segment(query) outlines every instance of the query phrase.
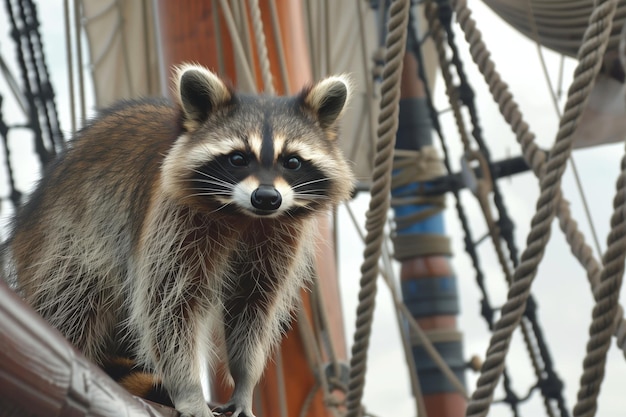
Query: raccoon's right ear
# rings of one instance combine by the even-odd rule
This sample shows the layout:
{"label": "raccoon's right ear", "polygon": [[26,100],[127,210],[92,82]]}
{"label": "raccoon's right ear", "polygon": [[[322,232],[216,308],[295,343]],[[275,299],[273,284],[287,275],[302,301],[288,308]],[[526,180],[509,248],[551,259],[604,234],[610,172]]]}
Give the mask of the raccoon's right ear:
{"label": "raccoon's right ear", "polygon": [[211,112],[231,101],[233,93],[221,79],[216,75],[202,66],[189,64],[185,64],[177,68],[176,75],[176,94],[184,114],[184,124],[187,129],[192,130],[196,128],[205,121]]}

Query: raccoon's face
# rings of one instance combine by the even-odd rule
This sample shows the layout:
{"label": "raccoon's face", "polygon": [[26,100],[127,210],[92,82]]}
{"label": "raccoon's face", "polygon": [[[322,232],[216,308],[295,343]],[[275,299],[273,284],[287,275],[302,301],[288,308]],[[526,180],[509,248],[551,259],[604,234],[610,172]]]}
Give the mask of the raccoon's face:
{"label": "raccoon's face", "polygon": [[187,132],[178,139],[165,159],[162,171],[165,189],[183,202],[205,211],[228,213],[241,213],[254,217],[299,216],[332,206],[349,197],[353,184],[353,176],[336,143],[338,119],[348,99],[349,85],[344,77],[330,77],[292,97],[268,97],[237,95],[230,90],[214,75],[201,67],[187,66],[179,71],[178,86],[184,126]]}

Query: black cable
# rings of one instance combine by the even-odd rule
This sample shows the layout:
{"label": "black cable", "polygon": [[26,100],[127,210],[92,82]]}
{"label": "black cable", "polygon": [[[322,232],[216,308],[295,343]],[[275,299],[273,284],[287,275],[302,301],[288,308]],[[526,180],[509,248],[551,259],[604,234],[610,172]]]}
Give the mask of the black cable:
{"label": "black cable", "polygon": [[33,92],[31,86],[29,75],[29,71],[22,45],[20,29],[18,25],[11,0],[5,2],[11,26],[11,36],[15,43],[16,47],[16,52],[18,63],[22,77],[23,83],[23,93],[28,105],[28,124],[34,133],[34,138],[35,150],[38,155],[42,165],[46,165],[51,159],[51,158],[44,144],[41,128],[38,118]]}
{"label": "black cable", "polygon": [[32,66],[34,70],[38,93],[35,97],[38,99],[41,111],[40,114],[45,118],[46,128],[45,132],[48,136],[50,144],[49,148],[52,154],[55,155],[57,148],[62,148],[64,140],[61,131],[58,119],[58,113],[56,107],[54,90],[50,79],[44,52],[42,38],[39,29],[40,25],[37,12],[36,4],[31,0],[21,0],[22,18],[29,33],[28,37],[32,60]]}
{"label": "black cable", "polygon": [[[36,10],[31,1],[18,0],[18,5],[14,6],[11,0],[5,1],[11,27],[11,36],[15,42],[17,59],[23,82],[23,93],[28,105],[28,123],[34,134],[34,140],[35,150],[43,167],[54,158],[56,153],[55,142],[60,143],[62,139],[54,102],[54,96],[45,65],[45,55],[40,40],[38,29],[39,24],[36,15]],[[46,146],[44,138],[48,139],[49,146]],[[44,67],[45,71],[40,71],[40,67]]]}
{"label": "black cable", "polygon": [[0,135],[4,148],[4,153],[10,191],[9,198],[15,208],[20,205],[22,196],[21,192],[15,187],[15,181],[8,142],[9,127],[4,120],[2,111],[3,99],[2,95],[0,95]]}

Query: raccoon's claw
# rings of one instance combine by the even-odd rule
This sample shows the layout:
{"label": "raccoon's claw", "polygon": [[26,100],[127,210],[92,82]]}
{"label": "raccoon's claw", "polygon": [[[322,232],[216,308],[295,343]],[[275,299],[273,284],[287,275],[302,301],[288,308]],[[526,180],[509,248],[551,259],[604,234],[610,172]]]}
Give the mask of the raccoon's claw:
{"label": "raccoon's claw", "polygon": [[213,417],[208,405],[203,401],[196,404],[177,404],[176,409],[179,413],[180,417]]}
{"label": "raccoon's claw", "polygon": [[212,410],[214,415],[223,415],[227,413],[231,413],[229,417],[257,417],[253,414],[251,409],[246,410],[234,402],[229,402],[223,406],[217,407]]}

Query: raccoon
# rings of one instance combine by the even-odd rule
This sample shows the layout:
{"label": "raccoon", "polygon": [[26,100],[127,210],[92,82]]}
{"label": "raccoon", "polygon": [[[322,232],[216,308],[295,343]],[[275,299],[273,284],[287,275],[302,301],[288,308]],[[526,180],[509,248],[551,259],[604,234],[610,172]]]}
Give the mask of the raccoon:
{"label": "raccoon", "polygon": [[201,376],[216,357],[226,361],[234,389],[231,400],[217,411],[252,417],[252,394],[272,347],[276,345],[309,273],[317,217],[351,195],[354,177],[338,146],[338,123],[351,93],[347,76],[331,76],[289,98],[240,94],[203,66],[183,65],[174,74],[175,104],[159,100],[128,101],[104,111],[79,132],[67,151],[54,162],[29,200],[17,214],[7,248],[14,280],[24,299],[90,359],[100,364],[128,348],[140,365],[158,376],[177,410],[184,416],[207,417],[211,414],[203,396]]}
{"label": "raccoon", "polygon": [[138,365],[138,363],[132,358],[129,352],[124,356],[112,356],[107,358],[103,364],[101,364],[103,370],[116,382],[132,394],[149,401],[170,407],[174,407],[170,397],[163,387],[161,379],[153,373]]}

